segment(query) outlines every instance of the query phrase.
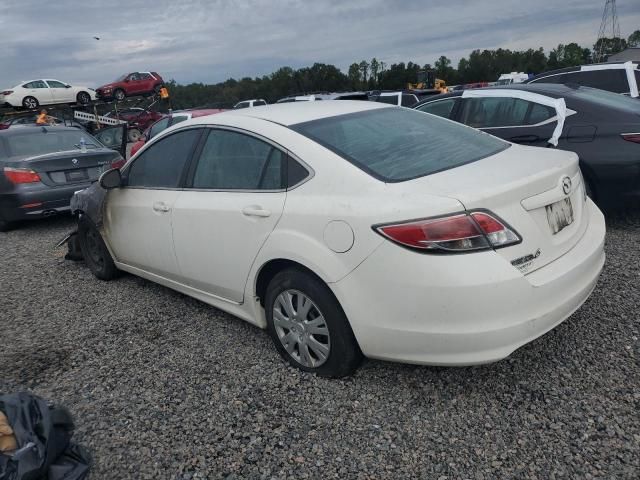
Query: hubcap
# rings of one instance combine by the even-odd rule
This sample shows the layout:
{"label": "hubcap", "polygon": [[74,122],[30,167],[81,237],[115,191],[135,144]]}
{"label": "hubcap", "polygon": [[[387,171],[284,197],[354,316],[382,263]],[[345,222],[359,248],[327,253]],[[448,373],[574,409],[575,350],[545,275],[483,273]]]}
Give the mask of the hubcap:
{"label": "hubcap", "polygon": [[30,108],[36,108],[36,101],[30,98],[25,101],[27,107]]}
{"label": "hubcap", "polygon": [[117,91],[115,97],[116,95],[116,99],[121,100],[125,98],[124,92],[120,91]]}
{"label": "hubcap", "polygon": [[274,303],[273,310],[273,320],[275,329],[280,342],[291,357],[303,366],[314,368],[319,367],[327,361],[330,351],[330,333],[323,316],[316,304],[306,295],[298,290],[289,289],[279,294]]}

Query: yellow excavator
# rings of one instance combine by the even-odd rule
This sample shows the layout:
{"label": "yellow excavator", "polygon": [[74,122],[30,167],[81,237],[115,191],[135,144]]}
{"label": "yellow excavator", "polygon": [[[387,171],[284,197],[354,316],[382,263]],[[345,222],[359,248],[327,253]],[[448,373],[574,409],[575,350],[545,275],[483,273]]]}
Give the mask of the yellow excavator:
{"label": "yellow excavator", "polygon": [[407,83],[407,90],[418,90],[422,91],[426,94],[430,93],[434,94],[441,93],[447,93],[446,81],[435,77],[435,70],[419,70],[417,74],[417,83]]}

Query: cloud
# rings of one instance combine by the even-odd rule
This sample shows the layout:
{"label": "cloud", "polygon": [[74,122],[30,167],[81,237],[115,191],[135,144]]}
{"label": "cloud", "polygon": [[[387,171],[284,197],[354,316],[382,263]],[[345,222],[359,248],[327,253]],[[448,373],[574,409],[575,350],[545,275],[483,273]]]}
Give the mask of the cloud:
{"label": "cloud", "polygon": [[[179,2],[164,0],[112,0],[108,2],[60,0],[53,2],[34,0],[4,0],[0,6],[0,29],[3,33],[3,47],[0,51],[0,85],[9,87],[24,79],[49,77],[96,86],[112,80],[123,73],[138,70],[154,70],[181,83],[196,82],[212,83],[232,77],[257,76],[269,73],[284,65],[298,67],[316,62],[333,63],[345,71],[352,62],[375,57],[388,64],[410,60],[421,64],[432,63],[441,55],[447,55],[454,63],[474,49],[499,48],[521,49],[543,47],[548,51],[559,43],[577,42],[588,47],[594,43],[602,13],[602,2],[540,0],[536,2],[504,0],[481,2],[469,0],[451,0],[447,2],[393,2],[382,0],[317,0],[313,2],[298,0],[183,0]],[[635,0],[618,1],[618,10],[623,36],[640,26],[640,4]]]}

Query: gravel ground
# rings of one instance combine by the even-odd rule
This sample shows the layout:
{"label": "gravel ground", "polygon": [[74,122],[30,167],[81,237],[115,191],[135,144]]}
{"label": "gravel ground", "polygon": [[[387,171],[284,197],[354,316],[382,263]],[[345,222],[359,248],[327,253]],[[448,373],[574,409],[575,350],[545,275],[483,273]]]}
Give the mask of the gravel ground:
{"label": "gravel ground", "polygon": [[76,439],[91,450],[95,458],[92,479],[311,478],[424,478],[428,479],[561,478],[640,478],[640,325],[638,319],[640,259],[640,213],[610,218],[607,245],[608,259],[597,290],[582,308],[561,326],[497,364],[466,368],[430,368],[369,361],[351,379],[326,380],[286,367],[265,332],[188,297],[130,275],[109,283],[97,281],[83,265],[62,260],[64,250],[51,247],[73,224],[70,218],[48,219],[0,236],[1,367],[0,392],[27,390],[69,406],[77,421]]}

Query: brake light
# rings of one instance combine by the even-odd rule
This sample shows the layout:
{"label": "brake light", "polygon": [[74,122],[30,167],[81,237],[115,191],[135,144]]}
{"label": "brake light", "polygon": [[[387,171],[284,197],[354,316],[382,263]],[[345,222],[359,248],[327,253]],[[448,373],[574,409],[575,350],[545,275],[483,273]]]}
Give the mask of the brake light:
{"label": "brake light", "polygon": [[0,92],[0,95],[10,95],[14,92],[10,90],[8,90]]}
{"label": "brake light", "polygon": [[119,169],[120,168],[126,164],[126,161],[123,159],[121,158],[117,160],[112,162],[111,164],[111,168],[115,169]]}
{"label": "brake light", "polygon": [[11,183],[16,184],[20,184],[40,182],[41,180],[38,174],[32,170],[26,169],[19,169],[8,167],[4,167],[4,172],[5,176]]}
{"label": "brake light", "polygon": [[503,247],[521,242],[519,235],[494,215],[489,213],[477,211],[444,217],[427,219],[397,224],[377,226],[373,228],[387,238],[401,245],[422,251],[441,252],[466,252]]}
{"label": "brake light", "polygon": [[624,140],[635,143],[640,143],[640,133],[623,133],[625,134],[621,134],[621,136]]}

